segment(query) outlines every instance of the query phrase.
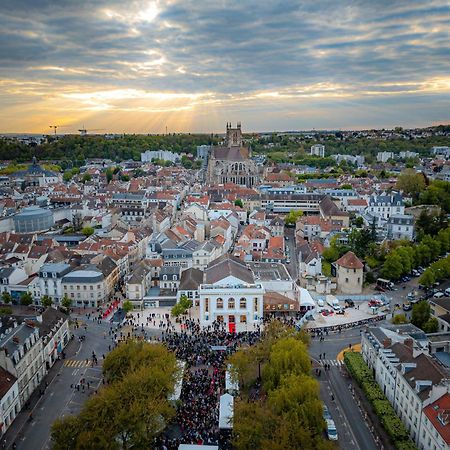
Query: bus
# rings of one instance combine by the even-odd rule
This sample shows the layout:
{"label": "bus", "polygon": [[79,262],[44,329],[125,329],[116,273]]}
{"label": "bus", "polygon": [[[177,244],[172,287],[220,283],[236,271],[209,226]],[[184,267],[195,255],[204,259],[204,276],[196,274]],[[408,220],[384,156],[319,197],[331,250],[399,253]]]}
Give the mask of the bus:
{"label": "bus", "polygon": [[377,279],[375,290],[376,289],[383,292],[387,290],[393,290],[394,286],[394,283],[388,280],[380,278]]}

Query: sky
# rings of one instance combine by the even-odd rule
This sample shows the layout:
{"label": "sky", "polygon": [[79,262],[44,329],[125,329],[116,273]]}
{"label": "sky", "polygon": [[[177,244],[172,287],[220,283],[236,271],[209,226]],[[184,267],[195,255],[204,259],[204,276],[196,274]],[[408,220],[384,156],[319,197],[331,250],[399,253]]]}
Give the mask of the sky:
{"label": "sky", "polygon": [[427,126],[450,122],[450,5],[449,1],[381,0],[259,0],[255,1],[151,0],[0,0],[0,132],[50,133],[49,125],[59,125],[58,133],[73,133],[83,128],[93,133],[152,133],[167,132],[223,132],[227,122],[242,121],[243,132],[322,129],[353,129]]}

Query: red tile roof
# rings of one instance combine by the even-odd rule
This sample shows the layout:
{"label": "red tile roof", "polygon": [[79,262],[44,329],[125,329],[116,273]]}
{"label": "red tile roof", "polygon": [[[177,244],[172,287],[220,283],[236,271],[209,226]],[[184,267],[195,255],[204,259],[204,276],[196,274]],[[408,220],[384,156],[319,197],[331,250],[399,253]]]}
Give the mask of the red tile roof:
{"label": "red tile roof", "polygon": [[345,268],[354,269],[363,269],[363,264],[353,252],[349,251],[344,255],[336,261],[336,264]]}
{"label": "red tile roof", "polygon": [[448,446],[450,443],[450,394],[445,394],[433,403],[425,407],[423,411],[436,430],[441,436]]}

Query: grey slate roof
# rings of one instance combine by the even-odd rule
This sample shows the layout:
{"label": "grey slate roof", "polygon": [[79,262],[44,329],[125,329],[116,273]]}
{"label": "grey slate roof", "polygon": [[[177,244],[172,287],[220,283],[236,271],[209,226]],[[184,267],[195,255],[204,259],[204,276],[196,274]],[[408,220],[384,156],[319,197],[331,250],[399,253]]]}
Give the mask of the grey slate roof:
{"label": "grey slate roof", "polygon": [[242,261],[235,257],[228,254],[225,254],[210,263],[207,268],[205,274],[205,284],[213,284],[229,276],[237,278],[245,283],[254,284],[254,279],[253,272]]}

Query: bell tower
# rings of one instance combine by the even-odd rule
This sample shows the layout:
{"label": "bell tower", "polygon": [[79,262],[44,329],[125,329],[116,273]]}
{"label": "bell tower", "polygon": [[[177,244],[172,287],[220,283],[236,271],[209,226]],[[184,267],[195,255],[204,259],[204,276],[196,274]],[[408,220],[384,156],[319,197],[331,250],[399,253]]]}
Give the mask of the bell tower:
{"label": "bell tower", "polygon": [[230,148],[233,147],[242,147],[242,142],[241,123],[237,121],[237,125],[236,128],[233,128],[231,123],[227,122],[226,133],[226,146]]}

